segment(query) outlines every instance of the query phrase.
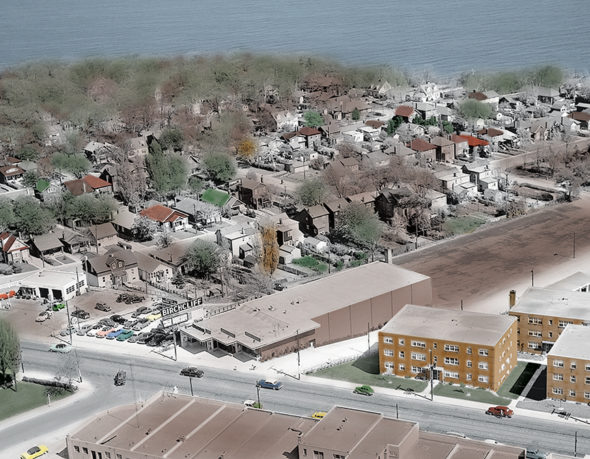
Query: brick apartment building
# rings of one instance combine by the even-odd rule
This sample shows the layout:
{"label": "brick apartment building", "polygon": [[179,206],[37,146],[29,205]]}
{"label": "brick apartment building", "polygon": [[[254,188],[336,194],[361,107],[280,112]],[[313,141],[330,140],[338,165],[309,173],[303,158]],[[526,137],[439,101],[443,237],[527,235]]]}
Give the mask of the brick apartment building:
{"label": "brick apartment building", "polygon": [[221,349],[231,353],[243,352],[264,360],[311,346],[320,346],[365,334],[370,330],[379,329],[407,303],[430,305],[432,300],[431,278],[387,263],[375,262],[339,272],[277,293],[244,303],[234,309],[203,320],[181,330],[181,346],[186,347],[204,347],[208,350]]}
{"label": "brick apartment building", "polygon": [[545,288],[532,287],[527,289],[514,307],[509,311],[509,315],[517,318],[518,324],[518,336],[517,343],[519,351],[539,354],[549,352],[562,332],[569,324],[586,325],[590,324],[590,308],[588,304],[590,297],[589,292],[590,276],[583,273],[577,273]]}
{"label": "brick apartment building", "polygon": [[451,383],[461,384],[490,389],[496,392],[517,363],[516,336],[517,332],[516,319],[505,315],[494,315],[463,311],[432,308],[408,304],[382,328],[379,334],[379,356],[380,372],[406,377],[430,377],[431,365],[433,379]]}
{"label": "brick apartment building", "polygon": [[586,403],[590,403],[590,327],[579,325],[568,325],[560,335],[555,344],[547,355],[547,398]]}
{"label": "brick apartment building", "polygon": [[446,459],[472,458],[524,459],[527,451],[523,448],[466,439],[421,431],[417,423],[388,418],[378,413],[335,406],[320,422],[309,418],[249,408],[239,405],[184,395],[160,392],[145,402],[115,407],[92,417],[88,422],[66,437],[69,459],[154,459],[158,458],[229,459]]}

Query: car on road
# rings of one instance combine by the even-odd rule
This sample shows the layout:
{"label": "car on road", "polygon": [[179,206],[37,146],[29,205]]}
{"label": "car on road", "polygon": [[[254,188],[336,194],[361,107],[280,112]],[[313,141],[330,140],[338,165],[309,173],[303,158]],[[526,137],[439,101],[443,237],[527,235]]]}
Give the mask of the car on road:
{"label": "car on road", "polygon": [[109,306],[104,303],[97,302],[95,308],[96,309],[105,312],[110,312],[111,310],[110,306]]}
{"label": "car on road", "polygon": [[46,320],[51,318],[52,314],[52,312],[50,311],[43,311],[36,317],[35,321],[38,322],[43,322]]}
{"label": "car on road", "polygon": [[318,420],[322,419],[326,416],[327,412],[321,411],[317,411],[313,413],[311,417]]}
{"label": "car on road", "polygon": [[272,389],[274,390],[278,390],[282,388],[282,382],[277,379],[262,379],[257,382],[258,386],[262,388]]}
{"label": "car on road", "polygon": [[252,407],[256,408],[257,406],[257,402],[253,400],[249,399],[245,400],[244,399],[243,405],[247,407]]}
{"label": "car on road", "polygon": [[489,407],[486,411],[486,414],[495,416],[500,418],[505,417],[511,418],[514,413],[512,409],[511,409],[506,406],[491,406],[493,407]]}
{"label": "car on road", "polygon": [[65,304],[61,303],[56,303],[52,305],[52,310],[54,311],[58,311],[64,309],[66,307]]}
{"label": "car on road", "polygon": [[77,309],[71,313],[72,318],[73,317],[77,317],[78,319],[82,319],[84,320],[90,318],[90,314],[86,311],[78,309]]}
{"label": "car on road", "polygon": [[145,306],[140,306],[142,307],[137,308],[131,315],[132,318],[136,318],[143,314],[148,314],[146,313],[152,312],[150,308]]}
{"label": "car on road", "polygon": [[34,459],[44,455],[48,453],[49,451],[47,446],[43,445],[37,445],[39,446],[34,446],[32,447],[24,453],[21,454],[20,459]]}
{"label": "car on road", "polygon": [[117,341],[125,341],[132,337],[134,334],[135,333],[131,330],[126,329],[118,336],[116,337]]}
{"label": "car on road", "polygon": [[106,335],[106,339],[107,339],[111,340],[116,338],[126,331],[125,329],[121,328],[113,331]]}
{"label": "car on road", "polygon": [[119,370],[115,376],[114,379],[114,383],[116,386],[120,386],[125,384],[126,382],[126,372],[122,370]]}
{"label": "car on road", "polygon": [[358,386],[354,389],[353,393],[358,394],[369,396],[371,396],[375,393],[372,387],[368,385],[361,385],[363,386]]}
{"label": "car on road", "polygon": [[199,369],[195,367],[185,367],[180,371],[180,375],[184,376],[202,378],[204,374],[204,371]]}
{"label": "car on road", "polygon": [[98,338],[104,338],[112,332],[116,331],[116,328],[112,327],[104,327],[102,330],[97,332],[95,336]]}
{"label": "car on road", "polygon": [[536,450],[532,451],[527,451],[526,455],[526,459],[546,459],[546,454],[538,451],[539,450]]}
{"label": "car on road", "polygon": [[110,320],[111,320],[114,322],[122,325],[123,324],[128,320],[124,318],[124,317],[118,314],[117,314],[110,316]]}
{"label": "car on road", "polygon": [[64,353],[69,353],[72,349],[73,348],[69,345],[64,343],[59,343],[52,345],[49,349],[49,351],[53,352]]}

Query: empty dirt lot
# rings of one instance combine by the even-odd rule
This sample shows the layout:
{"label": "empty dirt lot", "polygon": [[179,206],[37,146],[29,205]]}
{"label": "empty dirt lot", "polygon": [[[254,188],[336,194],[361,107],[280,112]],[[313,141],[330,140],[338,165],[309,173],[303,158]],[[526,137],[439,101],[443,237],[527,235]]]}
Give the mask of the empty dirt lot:
{"label": "empty dirt lot", "polygon": [[[578,271],[590,271],[590,194],[584,192],[582,198],[576,202],[553,206],[521,218],[496,223],[470,234],[395,258],[393,263],[432,277],[433,284],[433,304],[440,307],[459,308],[462,299],[466,310],[497,313],[507,310],[509,290],[515,289],[519,295],[534,281],[534,285],[542,287]],[[573,260],[573,245],[574,231],[575,237],[576,258]]]}

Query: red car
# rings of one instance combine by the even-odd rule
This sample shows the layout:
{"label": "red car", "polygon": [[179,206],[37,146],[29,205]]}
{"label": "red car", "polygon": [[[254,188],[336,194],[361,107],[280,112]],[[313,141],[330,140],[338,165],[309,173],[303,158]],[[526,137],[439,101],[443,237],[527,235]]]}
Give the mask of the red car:
{"label": "red car", "polygon": [[489,407],[486,412],[486,414],[493,415],[497,417],[506,417],[511,418],[514,413],[512,409],[511,409],[506,406],[492,406],[494,407]]}

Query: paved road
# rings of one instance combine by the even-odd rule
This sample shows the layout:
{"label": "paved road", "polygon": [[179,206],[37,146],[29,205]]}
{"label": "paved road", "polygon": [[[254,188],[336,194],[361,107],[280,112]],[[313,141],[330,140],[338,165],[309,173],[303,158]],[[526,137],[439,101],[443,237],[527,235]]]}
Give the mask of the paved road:
{"label": "paved road", "polygon": [[[530,448],[571,454],[573,450],[574,432],[578,431],[578,452],[590,453],[590,429],[585,426],[527,418],[498,419],[487,416],[480,410],[434,403],[421,399],[401,398],[379,394],[367,398],[352,394],[350,390],[286,379],[284,389],[280,391],[261,390],[261,400],[267,409],[299,415],[308,415],[316,410],[326,410],[336,404],[362,409],[378,411],[394,417],[397,413],[394,405],[398,404],[400,418],[419,422],[423,429],[438,432],[456,431],[477,439],[495,439],[504,443],[521,445]],[[97,412],[119,404],[147,398],[159,389],[177,386],[180,392],[189,393],[188,379],[177,374],[182,365],[172,361],[138,358],[133,359],[115,354],[107,355],[88,350],[78,349],[82,376],[96,388],[90,395],[22,423],[17,423],[0,430],[0,451],[25,441],[30,441],[33,435],[40,441],[49,436],[60,422],[66,424],[74,420],[81,420]],[[245,399],[256,399],[255,382],[257,375],[217,369],[205,369],[205,377],[193,382],[196,395],[222,400],[241,403]],[[68,356],[48,353],[44,345],[27,342],[22,344],[25,368],[54,373],[56,368],[63,367]],[[126,386],[118,387],[113,386],[113,376],[119,368],[127,370],[128,380]]]}

